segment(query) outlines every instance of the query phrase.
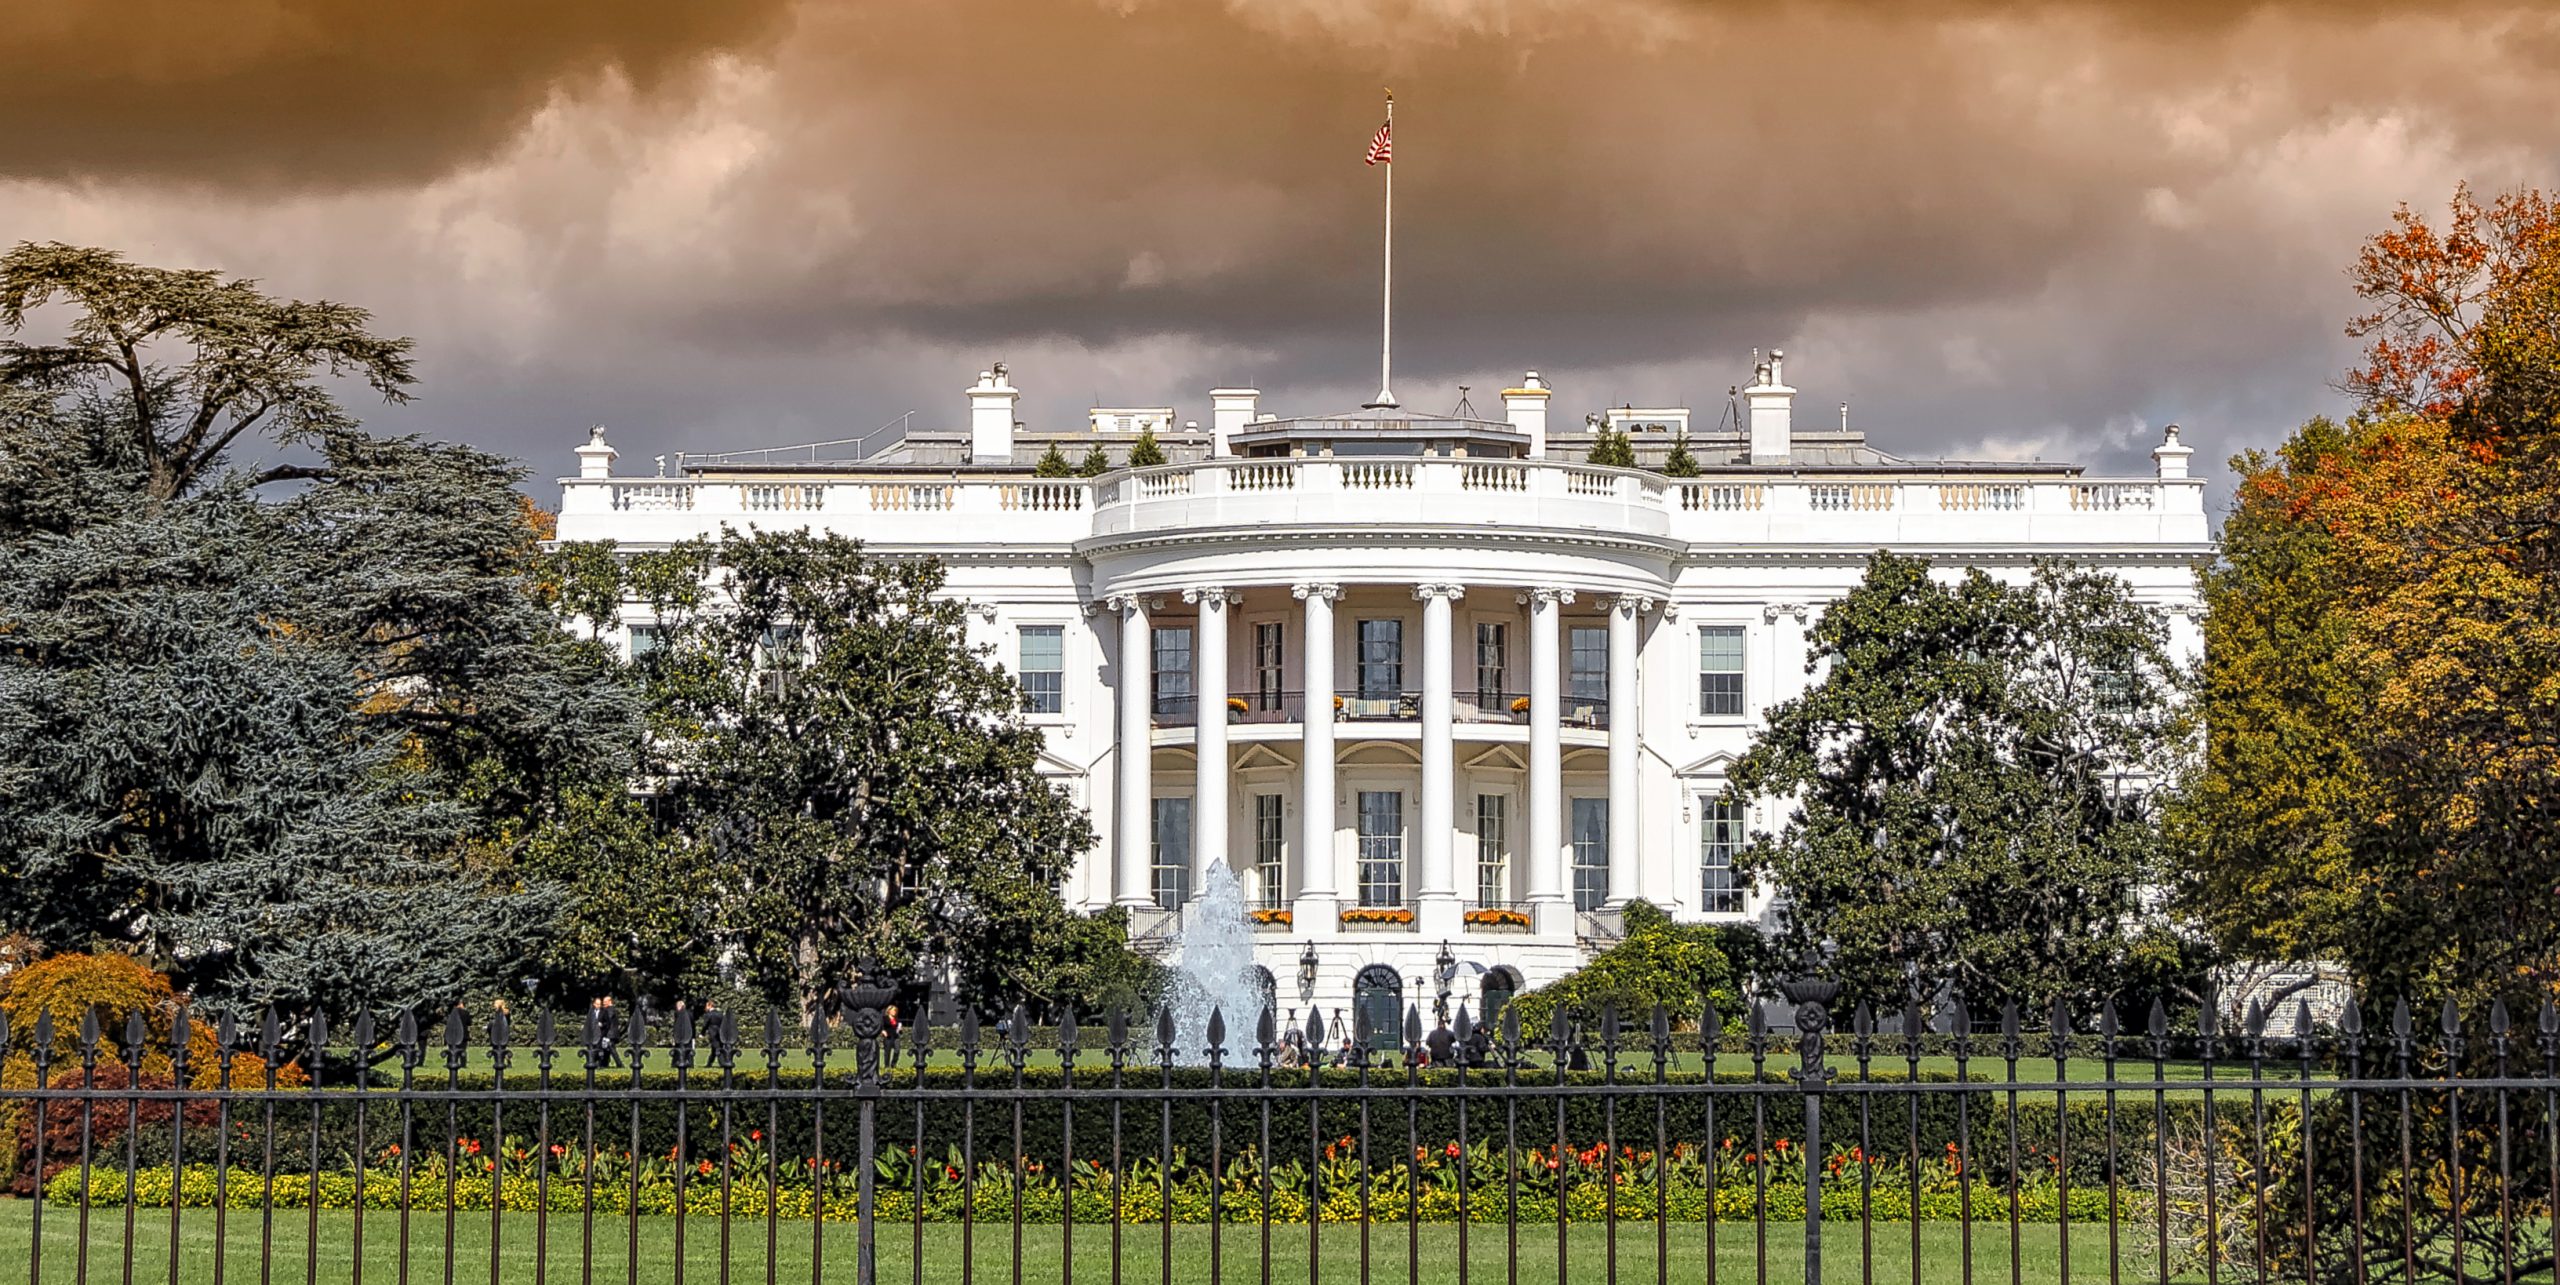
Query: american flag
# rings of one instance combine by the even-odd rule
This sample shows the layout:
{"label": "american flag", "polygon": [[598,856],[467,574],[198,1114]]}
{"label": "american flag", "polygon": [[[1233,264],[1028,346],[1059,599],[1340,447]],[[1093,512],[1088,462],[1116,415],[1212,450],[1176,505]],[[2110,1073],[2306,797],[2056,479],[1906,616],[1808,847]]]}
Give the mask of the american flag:
{"label": "american flag", "polygon": [[1391,163],[1391,123],[1383,125],[1373,138],[1366,155],[1366,163],[1373,166],[1382,163]]}

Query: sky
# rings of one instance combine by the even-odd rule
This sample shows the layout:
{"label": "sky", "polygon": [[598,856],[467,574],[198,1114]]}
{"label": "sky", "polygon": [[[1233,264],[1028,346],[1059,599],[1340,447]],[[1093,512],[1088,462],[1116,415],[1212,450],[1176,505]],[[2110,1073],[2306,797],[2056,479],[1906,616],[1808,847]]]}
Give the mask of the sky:
{"label": "sky", "polygon": [[2342,407],[2348,262],[2400,203],[2435,212],[2462,181],[2483,192],[2560,182],[2560,9],[2473,1],[2087,0],[551,0],[18,0],[0,38],[0,238],[109,245],[143,262],[253,275],[279,294],[354,302],[421,348],[416,402],[360,408],[377,428],[466,441],[527,460],[539,496],[593,423],[644,473],[652,455],[862,436],[913,411],[919,428],[960,428],[976,371],[1006,361],[1033,426],[1077,426],[1089,405],[1168,405],[1204,421],[1211,386],[1251,384],[1281,413],[1346,410],[1375,393],[1381,171],[1361,164],[1388,86],[1397,94],[1397,392],[1410,408],[1499,407],[1499,389],[1538,368],[1565,423],[1604,405],[1695,405],[1708,423],[1759,348],[1785,348],[1800,422],[1835,423],[1841,401],[1875,445],[1912,457],[2076,459],[2098,473],[2145,473],[2162,424],[2179,422],[2204,467]]}

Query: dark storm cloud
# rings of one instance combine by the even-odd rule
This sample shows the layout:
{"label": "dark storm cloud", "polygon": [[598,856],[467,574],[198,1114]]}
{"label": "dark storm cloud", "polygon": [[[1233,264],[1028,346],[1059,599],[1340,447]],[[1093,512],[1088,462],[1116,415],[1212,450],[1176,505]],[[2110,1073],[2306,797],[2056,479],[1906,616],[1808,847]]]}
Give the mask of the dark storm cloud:
{"label": "dark storm cloud", "polygon": [[416,180],[484,155],[504,143],[556,91],[581,88],[607,72],[652,89],[682,78],[707,52],[754,47],[778,26],[778,0],[83,0],[16,0],[0,25],[0,172],[29,176],[88,178],[148,177],[223,185],[334,186]]}

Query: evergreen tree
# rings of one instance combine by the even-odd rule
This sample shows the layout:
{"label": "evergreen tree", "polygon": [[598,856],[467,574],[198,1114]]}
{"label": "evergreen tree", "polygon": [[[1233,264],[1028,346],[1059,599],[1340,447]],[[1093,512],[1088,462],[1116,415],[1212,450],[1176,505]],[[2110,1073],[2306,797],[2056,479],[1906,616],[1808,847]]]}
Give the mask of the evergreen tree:
{"label": "evergreen tree", "polygon": [[1076,470],[1079,475],[1086,477],[1095,477],[1111,471],[1111,464],[1103,447],[1096,443],[1080,462]]}
{"label": "evergreen tree", "polygon": [[1631,438],[1628,434],[1614,431],[1604,426],[1595,428],[1592,443],[1587,454],[1587,463],[1612,467],[1633,468],[1636,464]]}
{"label": "evergreen tree", "polygon": [[1065,478],[1073,475],[1072,467],[1057,444],[1053,441],[1034,465],[1034,476],[1041,478]]}
{"label": "evergreen tree", "polygon": [[2116,578],[2061,563],[2040,563],[2028,584],[2009,587],[1973,570],[1952,586],[1933,578],[1925,561],[1878,552],[1857,588],[1829,608],[1811,631],[1808,670],[1821,676],[1805,695],[1777,706],[1730,778],[1727,800],[1790,799],[1780,831],[1755,835],[1736,869],[1773,880],[1790,898],[1783,948],[1799,960],[1828,952],[1823,968],[1846,985],[1850,998],[1888,1007],[1948,985],[1971,1002],[2086,1003],[2160,974],[2159,956],[2181,954],[2172,934],[2145,914],[2137,894],[2160,881],[2162,848],[2149,797],[2129,785],[2165,768],[2170,747],[2162,627]]}
{"label": "evergreen tree", "polygon": [[[964,604],[944,594],[944,570],[932,560],[873,560],[842,536],[731,532],[617,563],[598,549],[565,550],[573,596],[593,619],[610,620],[624,600],[648,603],[662,642],[640,665],[650,689],[651,778],[665,782],[651,812],[661,830],[650,844],[625,836],[627,849],[676,852],[718,876],[702,888],[710,936],[698,953],[727,955],[748,983],[775,1003],[798,1002],[871,964],[902,977],[948,965],[965,995],[1007,1005],[1025,989],[1044,994],[1033,961],[1092,952],[1057,945],[1074,933],[1055,887],[1095,836],[1080,810],[1038,771],[1042,735],[1022,720],[1015,681],[966,639]],[[623,910],[608,898],[572,915],[571,940],[608,936]],[[680,931],[653,919],[652,932]]]}
{"label": "evergreen tree", "polygon": [[1685,430],[1676,436],[1669,453],[1666,457],[1661,470],[1665,476],[1680,478],[1699,477],[1701,470],[1699,464],[1691,451],[1688,437]]}
{"label": "evergreen tree", "polygon": [[1132,446],[1128,458],[1128,468],[1139,468],[1159,466],[1166,463],[1167,459],[1151,429],[1143,430]]}
{"label": "evergreen tree", "polygon": [[[507,975],[557,899],[506,870],[525,826],[562,797],[628,771],[638,708],[601,648],[569,638],[533,569],[539,528],[513,488],[517,471],[477,451],[368,434],[329,395],[332,375],[354,376],[398,401],[410,382],[406,342],[370,336],[360,309],[269,299],[248,282],[134,266],[105,251],[23,245],[0,257],[0,322],[15,332],[50,301],[68,305],[63,344],[0,343],[0,639],[0,866],[11,888],[0,922],[67,950],[102,944],[146,953],[210,1004],[438,1005]],[[293,445],[297,462],[239,471],[227,454],[242,439]]]}

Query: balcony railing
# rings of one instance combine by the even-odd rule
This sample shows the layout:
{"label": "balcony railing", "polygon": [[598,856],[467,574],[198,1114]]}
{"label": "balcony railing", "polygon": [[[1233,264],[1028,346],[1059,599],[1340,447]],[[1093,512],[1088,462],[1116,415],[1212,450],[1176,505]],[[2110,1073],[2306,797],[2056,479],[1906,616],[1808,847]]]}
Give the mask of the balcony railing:
{"label": "balcony railing", "polygon": [[1609,725],[1609,699],[1604,696],[1577,696],[1569,695],[1562,698],[1560,721],[1563,726],[1590,729],[1606,729]]}
{"label": "balcony railing", "polygon": [[[1417,723],[1426,705],[1420,691],[1398,689],[1393,692],[1346,687],[1331,694],[1333,720],[1345,723]],[[1527,725],[1534,713],[1528,696],[1504,690],[1453,692],[1451,704],[1454,723]],[[1289,691],[1233,694],[1225,700],[1230,725],[1291,724],[1304,720],[1303,692]],[[1559,724],[1567,729],[1606,730],[1610,725],[1607,697],[1568,696],[1560,698]],[[1199,708],[1197,695],[1165,693],[1152,696],[1150,707],[1151,724],[1162,729],[1195,726]]]}
{"label": "balcony railing", "polygon": [[1460,722],[1525,724],[1530,716],[1526,695],[1501,689],[1462,691],[1455,694],[1454,718]]}
{"label": "balcony railing", "polygon": [[1985,478],[1979,473],[1914,473],[1896,477],[1763,473],[1672,479],[1646,472],[1551,460],[1305,458],[1210,460],[1083,479],[897,474],[862,476],[781,473],[751,478],[564,478],[562,538],[669,539],[717,531],[721,523],[814,525],[956,543],[1053,542],[1188,528],[1256,526],[1276,521],[1357,524],[1419,523],[1610,530],[1651,537],[1873,544],[1891,539],[2207,539],[2199,479]]}

